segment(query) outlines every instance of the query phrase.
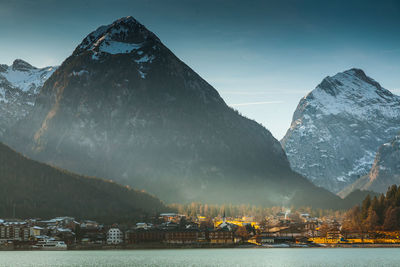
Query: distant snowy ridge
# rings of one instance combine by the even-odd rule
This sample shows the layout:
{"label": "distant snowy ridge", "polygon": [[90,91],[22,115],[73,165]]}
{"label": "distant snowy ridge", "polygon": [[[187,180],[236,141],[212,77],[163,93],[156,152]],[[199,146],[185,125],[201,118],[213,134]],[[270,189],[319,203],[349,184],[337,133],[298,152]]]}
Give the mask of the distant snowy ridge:
{"label": "distant snowy ridge", "polygon": [[52,66],[43,68],[37,68],[30,65],[22,60],[18,59],[10,66],[2,65],[3,69],[0,69],[0,78],[2,82],[8,82],[11,87],[16,88],[24,92],[32,91],[33,93],[37,93],[38,90],[43,84],[52,74],[57,68]]}
{"label": "distant snowy ridge", "polygon": [[7,128],[13,125],[18,120],[25,116],[28,113],[35,103],[36,97],[44,83],[54,72],[58,68],[53,66],[42,68],[37,68],[20,59],[16,59],[11,66],[9,66],[4,64],[0,65],[0,139]]}
{"label": "distant snowy ridge", "polygon": [[293,169],[307,177],[316,184],[324,187],[334,192],[338,192],[361,176],[366,175],[369,171],[373,163],[377,149],[382,144],[389,141],[400,129],[400,97],[381,87],[378,82],[369,77],[360,69],[351,69],[331,77],[327,77],[311,92],[301,100],[294,114],[292,123],[286,135],[281,141]]}
{"label": "distant snowy ridge", "polygon": [[380,146],[375,156],[374,162],[372,167],[368,174],[358,179],[352,184],[343,189],[339,194],[343,198],[350,194],[353,191],[357,189],[362,190],[367,190],[376,192],[381,193],[386,193],[387,189],[394,184],[400,184],[400,135],[398,135],[391,140],[391,141]]}

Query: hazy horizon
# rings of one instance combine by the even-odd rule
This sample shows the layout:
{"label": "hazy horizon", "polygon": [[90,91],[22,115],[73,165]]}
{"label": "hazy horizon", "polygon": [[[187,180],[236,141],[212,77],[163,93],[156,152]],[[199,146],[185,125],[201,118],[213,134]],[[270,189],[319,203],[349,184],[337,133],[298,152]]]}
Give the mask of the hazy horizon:
{"label": "hazy horizon", "polygon": [[281,139],[290,125],[292,115],[300,99],[319,84],[323,78],[354,67],[362,69],[384,87],[398,94],[400,90],[400,36],[398,32],[400,25],[400,1],[336,1],[332,3],[317,1],[252,1],[248,2],[234,1],[135,1],[74,1],[64,2],[48,0],[30,1],[0,1],[1,30],[4,39],[0,44],[0,64],[11,64],[14,59],[20,58],[38,67],[61,64],[72,52],[85,36],[101,25],[109,24],[118,18],[130,15],[134,17],[157,35],[168,48],[218,90],[225,101],[246,116],[264,125],[277,139]]}

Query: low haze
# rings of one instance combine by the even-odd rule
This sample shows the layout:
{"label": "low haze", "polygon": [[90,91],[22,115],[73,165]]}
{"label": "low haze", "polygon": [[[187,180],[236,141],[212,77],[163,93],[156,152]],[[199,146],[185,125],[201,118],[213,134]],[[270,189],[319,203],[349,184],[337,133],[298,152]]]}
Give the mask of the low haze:
{"label": "low haze", "polygon": [[400,93],[400,1],[330,1],[207,1],[121,1],[75,1],[63,2],[47,0],[29,1],[0,1],[0,9],[2,41],[0,45],[0,63],[11,64],[15,58],[21,58],[38,67],[61,64],[89,32],[104,24],[108,24],[120,17],[132,15],[152,31],[180,58],[217,89],[228,104],[247,116],[266,126],[276,138],[281,139],[290,125],[291,118],[300,98],[313,89],[324,77],[354,67],[360,68],[386,88],[395,93]]}

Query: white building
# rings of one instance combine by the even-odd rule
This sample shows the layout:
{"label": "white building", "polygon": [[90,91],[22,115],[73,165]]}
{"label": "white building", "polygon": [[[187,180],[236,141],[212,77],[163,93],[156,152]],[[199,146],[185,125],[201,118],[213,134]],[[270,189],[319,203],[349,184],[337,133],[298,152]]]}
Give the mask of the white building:
{"label": "white building", "polygon": [[119,244],[123,242],[123,233],[120,229],[116,228],[110,228],[108,232],[107,233],[107,244]]}
{"label": "white building", "polygon": [[136,229],[143,229],[147,230],[152,228],[153,226],[153,224],[149,223],[137,223],[136,225]]}

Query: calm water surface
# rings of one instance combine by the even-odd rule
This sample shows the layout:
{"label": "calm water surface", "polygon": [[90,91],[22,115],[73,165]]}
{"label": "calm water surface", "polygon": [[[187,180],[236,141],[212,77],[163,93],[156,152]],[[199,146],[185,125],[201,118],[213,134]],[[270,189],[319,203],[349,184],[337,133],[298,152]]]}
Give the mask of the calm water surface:
{"label": "calm water surface", "polygon": [[0,251],[0,266],[400,266],[400,248],[322,248],[304,249],[300,248],[296,249],[275,248],[273,249],[191,249],[169,250],[122,250],[98,251]]}

